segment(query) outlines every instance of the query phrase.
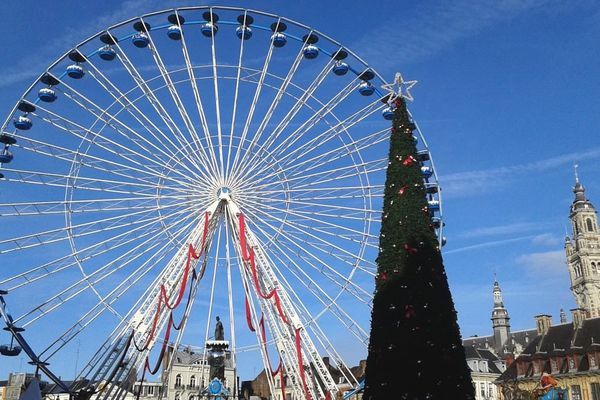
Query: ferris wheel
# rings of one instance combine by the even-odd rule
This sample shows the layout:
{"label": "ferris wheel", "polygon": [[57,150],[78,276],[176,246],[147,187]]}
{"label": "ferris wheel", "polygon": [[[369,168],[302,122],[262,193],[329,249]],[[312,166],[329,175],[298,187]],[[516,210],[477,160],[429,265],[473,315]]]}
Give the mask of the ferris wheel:
{"label": "ferris wheel", "polygon": [[[328,357],[350,385],[358,384],[349,368],[366,355],[390,128],[396,96],[410,97],[400,76],[389,84],[354,53],[326,35],[300,23],[259,11],[227,7],[187,7],[151,13],[115,24],[78,44],[52,63],[24,93],[2,125],[0,157],[0,261],[0,314],[5,326],[0,349],[3,364],[23,354],[45,377],[80,397],[124,398],[126,380],[156,369],[149,366],[164,357],[165,346],[197,345],[206,353],[216,314],[222,318],[232,355],[239,363],[255,358],[261,359],[273,394],[276,374],[285,374],[295,398],[324,399],[340,390],[322,357]],[[442,239],[441,203],[435,171],[424,139],[415,124],[415,135],[433,221]],[[75,375],[70,386],[59,377]]]}

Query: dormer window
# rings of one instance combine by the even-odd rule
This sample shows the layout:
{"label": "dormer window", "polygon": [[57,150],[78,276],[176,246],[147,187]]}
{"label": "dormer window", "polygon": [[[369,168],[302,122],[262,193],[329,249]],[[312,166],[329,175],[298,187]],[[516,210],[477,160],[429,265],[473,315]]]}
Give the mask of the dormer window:
{"label": "dormer window", "polygon": [[589,355],[589,364],[590,368],[595,368],[597,367],[596,358],[594,354],[590,354],[592,355]]}
{"label": "dormer window", "polygon": [[568,361],[570,371],[571,370],[575,369],[575,362],[574,358],[570,357],[569,357]]}

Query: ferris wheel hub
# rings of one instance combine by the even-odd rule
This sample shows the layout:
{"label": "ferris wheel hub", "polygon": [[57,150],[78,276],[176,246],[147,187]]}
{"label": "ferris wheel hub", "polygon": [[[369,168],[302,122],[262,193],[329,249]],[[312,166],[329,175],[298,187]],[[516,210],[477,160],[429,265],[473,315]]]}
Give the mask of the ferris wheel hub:
{"label": "ferris wheel hub", "polygon": [[217,191],[217,196],[219,200],[223,200],[228,202],[231,201],[231,190],[230,188],[226,186],[221,186]]}

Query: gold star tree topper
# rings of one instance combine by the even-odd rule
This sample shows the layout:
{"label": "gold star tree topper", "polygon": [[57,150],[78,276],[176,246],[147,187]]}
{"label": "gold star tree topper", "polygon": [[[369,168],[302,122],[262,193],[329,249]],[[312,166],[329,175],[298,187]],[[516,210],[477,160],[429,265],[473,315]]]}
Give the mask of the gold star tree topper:
{"label": "gold star tree topper", "polygon": [[407,100],[412,101],[414,100],[409,90],[419,82],[415,80],[405,81],[401,74],[402,73],[397,72],[394,81],[391,83],[382,85],[381,88],[388,91],[390,95],[390,97],[388,101],[393,102],[397,97],[402,97]]}

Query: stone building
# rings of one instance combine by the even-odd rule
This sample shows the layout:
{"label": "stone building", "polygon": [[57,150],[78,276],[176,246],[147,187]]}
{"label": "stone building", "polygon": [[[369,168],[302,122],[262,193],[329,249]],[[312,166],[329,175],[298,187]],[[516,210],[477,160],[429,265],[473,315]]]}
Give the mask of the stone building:
{"label": "stone building", "polygon": [[[168,361],[173,354],[173,365],[168,376],[161,377],[164,382],[167,377],[168,386],[164,400],[199,400],[200,391],[208,385],[210,378],[210,368],[207,357],[204,356],[202,351],[194,351],[190,346],[181,351],[175,350],[170,346],[163,361],[163,367],[168,365]],[[231,352],[227,351],[225,355],[224,385],[232,394],[236,389],[236,370],[233,363],[233,358]]]}
{"label": "stone building", "polygon": [[536,335],[516,359],[496,382],[502,386],[502,392],[507,400],[518,390],[531,390],[537,387],[544,372],[552,374],[562,387],[568,389],[571,400],[600,400],[600,233],[598,229],[597,211],[585,195],[585,189],[577,177],[573,191],[575,198],[571,206],[569,216],[573,228],[572,238],[567,236],[565,240],[565,252],[572,291],[578,307],[572,310],[572,322],[568,323],[561,309],[560,325],[553,326],[550,315],[536,315]]}
{"label": "stone building", "polygon": [[571,285],[578,307],[585,310],[586,316],[591,318],[600,317],[600,234],[598,227],[597,211],[592,204],[586,197],[583,185],[576,178],[576,183],[573,189],[575,196],[570,212],[573,234],[572,239],[567,236],[565,240],[565,248]]}

